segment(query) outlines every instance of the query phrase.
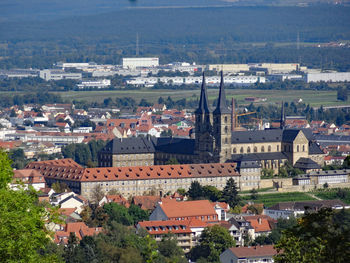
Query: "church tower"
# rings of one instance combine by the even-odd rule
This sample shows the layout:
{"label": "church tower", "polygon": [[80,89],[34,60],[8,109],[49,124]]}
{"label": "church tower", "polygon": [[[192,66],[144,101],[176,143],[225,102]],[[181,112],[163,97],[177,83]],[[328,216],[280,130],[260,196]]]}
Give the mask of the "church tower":
{"label": "church tower", "polygon": [[231,131],[232,119],[231,112],[227,104],[226,99],[224,84],[223,72],[221,70],[221,81],[220,86],[219,95],[216,108],[213,113],[213,130],[215,141],[215,145],[214,154],[216,162],[224,162],[229,159],[230,159],[231,155]]}
{"label": "church tower", "polygon": [[214,149],[213,145],[214,143],[214,139],[212,133],[212,116],[211,111],[208,105],[208,99],[207,94],[205,76],[203,72],[203,78],[202,82],[200,98],[198,107],[195,111],[195,147],[196,155],[198,156],[198,160],[195,162],[202,163],[212,162],[212,153]]}
{"label": "church tower", "polygon": [[280,125],[280,129],[284,129],[285,127],[285,114],[284,103],[282,100],[281,109],[281,114]]}

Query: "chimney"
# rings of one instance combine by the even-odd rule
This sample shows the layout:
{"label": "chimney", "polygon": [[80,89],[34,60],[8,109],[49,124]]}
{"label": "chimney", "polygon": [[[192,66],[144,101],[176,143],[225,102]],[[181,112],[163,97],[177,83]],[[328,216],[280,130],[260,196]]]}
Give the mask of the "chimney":
{"label": "chimney", "polygon": [[261,217],[259,217],[258,220],[259,225],[261,225],[262,221]]}

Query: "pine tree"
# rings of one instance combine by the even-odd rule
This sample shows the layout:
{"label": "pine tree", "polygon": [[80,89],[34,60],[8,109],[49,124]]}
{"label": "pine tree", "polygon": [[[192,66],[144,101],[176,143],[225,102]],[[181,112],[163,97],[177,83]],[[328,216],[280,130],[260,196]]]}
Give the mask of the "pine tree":
{"label": "pine tree", "polygon": [[226,183],[226,185],[222,193],[222,199],[229,204],[231,208],[233,208],[237,205],[239,204],[240,198],[238,195],[238,192],[236,183],[233,178],[230,178]]}

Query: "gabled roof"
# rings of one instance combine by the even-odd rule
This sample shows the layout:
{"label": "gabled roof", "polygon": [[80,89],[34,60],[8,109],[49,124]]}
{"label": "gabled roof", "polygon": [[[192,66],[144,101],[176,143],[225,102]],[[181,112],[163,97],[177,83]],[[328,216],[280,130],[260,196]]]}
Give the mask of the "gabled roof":
{"label": "gabled roof", "polygon": [[155,142],[155,147],[157,151],[165,153],[183,154],[187,154],[190,155],[194,154],[195,144],[195,140],[193,139],[173,138],[174,137],[163,137],[159,138],[153,139]]}
{"label": "gabled roof", "polygon": [[[202,200],[192,201],[181,202],[171,199],[166,199],[160,204],[159,205],[168,218],[177,218],[188,217],[201,216],[216,215],[216,213],[210,201],[206,200]],[[204,219],[207,221],[207,218]]]}
{"label": "gabled roof", "polygon": [[41,165],[47,166],[49,165],[65,167],[71,167],[82,168],[81,166],[72,159],[71,158],[67,158],[65,159],[52,160],[42,161],[32,162],[27,165],[26,168],[32,169],[36,169]]}
{"label": "gabled roof", "polygon": [[134,196],[132,200],[132,203],[138,206],[142,209],[147,210],[153,210],[161,200],[161,197],[159,196]]}
{"label": "gabled roof", "polygon": [[86,182],[97,181],[139,180],[156,179],[188,178],[231,176],[240,176],[235,169],[235,164],[231,163],[224,163],[220,164],[216,163],[208,164],[159,165],[147,166],[119,167],[84,168],[76,167],[59,166],[55,165],[30,163],[29,166],[37,170],[46,178],[61,179],[65,180]]}
{"label": "gabled roof", "polygon": [[114,154],[133,154],[154,153],[155,151],[154,145],[150,139],[142,137],[132,137],[130,138],[122,138],[120,139],[116,138],[112,140],[105,146],[101,152],[110,152]]}
{"label": "gabled roof", "polygon": [[299,211],[303,211],[307,210],[304,208],[307,208],[313,210],[318,210],[325,207],[330,208],[342,207],[346,207],[347,205],[343,202],[339,200],[317,200],[313,201],[309,201],[291,202],[281,202],[274,205],[266,209],[273,210],[280,210]]}
{"label": "gabled roof", "polygon": [[321,169],[321,166],[317,163],[309,158],[307,158],[301,157],[303,158],[299,158],[297,162],[295,163],[294,167],[300,169],[304,170],[307,169]]}
{"label": "gabled roof", "polygon": [[267,142],[278,142],[282,141],[282,138],[283,130],[279,129],[270,129],[272,130],[267,130],[247,131],[236,131],[232,132],[231,140],[232,144],[248,143]]}
{"label": "gabled roof", "polygon": [[251,258],[258,257],[271,256],[271,257],[277,254],[277,251],[275,250],[273,245],[266,245],[262,246],[242,247],[234,247],[229,249],[236,257],[241,258]]}
{"label": "gabled roof", "polygon": [[276,223],[276,221],[268,216],[264,215],[255,215],[253,216],[244,216],[244,219],[248,221],[254,229],[255,231],[255,233],[263,232],[267,232],[271,231],[273,226],[272,226],[275,221]]}

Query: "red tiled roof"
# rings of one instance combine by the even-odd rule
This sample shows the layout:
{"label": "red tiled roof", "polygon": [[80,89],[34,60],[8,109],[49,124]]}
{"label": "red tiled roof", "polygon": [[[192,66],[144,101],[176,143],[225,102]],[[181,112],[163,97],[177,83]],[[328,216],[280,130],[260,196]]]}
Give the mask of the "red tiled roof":
{"label": "red tiled roof", "polygon": [[192,232],[191,227],[195,228],[196,227],[203,227],[203,228],[208,226],[208,223],[197,219],[193,219],[189,220],[175,220],[153,221],[147,221],[139,222],[138,224],[143,228],[147,230],[149,234],[165,234],[170,232],[173,233],[190,233]]}
{"label": "red tiled roof", "polygon": [[64,159],[52,160],[42,161],[32,162],[27,165],[27,168],[33,169],[37,169],[35,168],[29,168],[31,167],[36,167],[41,165],[46,166],[54,166],[71,167],[82,168],[81,166],[72,159],[70,158],[66,158]]}
{"label": "red tiled roof", "polygon": [[254,229],[256,233],[263,232],[267,232],[272,230],[272,225],[277,221],[266,215],[255,215],[253,216],[244,216],[244,219],[250,222],[251,225]]}
{"label": "red tiled roof", "polygon": [[138,206],[142,209],[147,210],[153,210],[161,200],[161,197],[159,196],[134,196],[132,200],[132,203]]}
{"label": "red tiled roof", "polygon": [[57,231],[55,234],[55,242],[58,243],[62,242],[67,243],[68,240],[62,238],[66,237],[69,237],[69,234],[73,232],[80,241],[84,236],[91,236],[95,234],[97,234],[102,231],[102,228],[90,228],[83,222],[74,222],[72,223],[67,223],[65,226],[65,230],[63,231]]}
{"label": "red tiled roof", "polygon": [[[216,164],[194,164],[172,165],[137,166],[131,167],[113,167],[91,168],[83,168],[72,160],[70,159],[60,159],[62,160],[52,161],[34,162],[27,165],[27,168],[39,170],[41,174],[48,178],[52,178],[77,181],[105,181],[128,180],[162,179],[183,178],[213,177],[228,176],[240,176],[235,169],[235,164],[231,163]],[[62,166],[54,162],[61,162],[65,165]]]}
{"label": "red tiled roof", "polygon": [[216,215],[216,213],[210,201],[206,200],[189,201],[183,202],[179,202],[173,199],[164,199],[160,205],[160,206],[168,218],[179,218],[194,217],[199,216],[197,217],[205,216],[205,221],[208,221],[206,216],[211,216]]}
{"label": "red tiled roof", "polygon": [[32,169],[21,169],[19,170],[15,170],[13,171],[14,173],[13,179],[15,180],[19,179],[21,180],[25,183],[31,183],[29,184],[36,183],[45,183],[45,181],[43,175],[36,170]]}
{"label": "red tiled roof", "polygon": [[106,195],[107,201],[108,202],[112,202],[125,206],[127,209],[130,205],[129,202],[121,195]]}
{"label": "red tiled roof", "polygon": [[264,245],[266,246],[262,246],[242,247],[236,247],[230,248],[231,252],[239,258],[259,257],[264,256],[272,256],[277,254],[277,252],[274,248],[273,245]]}

